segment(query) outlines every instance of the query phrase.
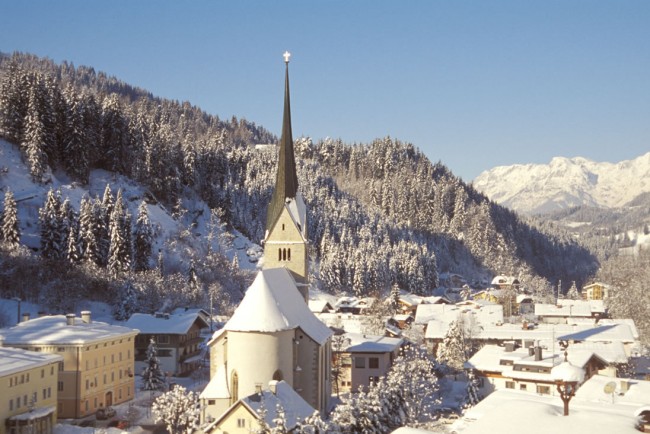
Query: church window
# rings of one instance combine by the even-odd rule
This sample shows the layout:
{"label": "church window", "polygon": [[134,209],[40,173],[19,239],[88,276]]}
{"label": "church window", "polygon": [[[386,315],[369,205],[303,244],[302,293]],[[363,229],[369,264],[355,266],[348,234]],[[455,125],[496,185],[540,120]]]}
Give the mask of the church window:
{"label": "church window", "polygon": [[290,248],[286,250],[288,251],[287,254],[287,260],[290,261],[291,261],[291,250]]}
{"label": "church window", "polygon": [[233,404],[238,401],[238,375],[236,371],[235,370],[232,374],[231,381],[231,404]]}
{"label": "church window", "polygon": [[282,250],[280,247],[278,250],[278,261],[281,261],[282,259]]}
{"label": "church window", "polygon": [[283,232],[285,229],[285,225],[283,222],[282,227]]}
{"label": "church window", "polygon": [[283,375],[281,370],[276,370],[273,375],[273,380],[280,381],[284,380],[283,379]]}

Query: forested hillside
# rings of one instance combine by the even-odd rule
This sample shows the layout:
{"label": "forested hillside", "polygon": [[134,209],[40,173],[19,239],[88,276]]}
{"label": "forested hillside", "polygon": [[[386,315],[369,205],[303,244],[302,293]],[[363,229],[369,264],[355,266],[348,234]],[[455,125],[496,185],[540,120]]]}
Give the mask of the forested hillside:
{"label": "forested hillside", "polygon": [[[300,184],[309,209],[314,281],[328,291],[351,291],[358,294],[386,293],[393,283],[416,293],[428,293],[438,285],[438,273],[449,271],[464,274],[479,283],[498,273],[517,274],[526,284],[545,288],[561,279],[567,288],[575,280],[579,286],[595,272],[598,265],[593,255],[566,235],[548,227],[542,231],[532,223],[497,205],[457,178],[441,163],[433,164],[413,146],[387,137],[369,144],[351,145],[337,139],[312,143],[308,137],[295,141]],[[180,213],[181,199],[190,191],[205,200],[227,224],[258,242],[263,238],[265,214],[275,176],[276,152],[256,149],[253,144],[274,143],[276,138],[263,128],[243,119],[222,120],[186,103],[161,99],[87,67],[75,67],[67,63],[60,65],[28,54],[1,55],[0,60],[0,136],[19,146],[35,182],[47,182],[48,168],[62,170],[80,183],[87,183],[89,170],[99,168],[120,173],[146,186],[157,200]]]}

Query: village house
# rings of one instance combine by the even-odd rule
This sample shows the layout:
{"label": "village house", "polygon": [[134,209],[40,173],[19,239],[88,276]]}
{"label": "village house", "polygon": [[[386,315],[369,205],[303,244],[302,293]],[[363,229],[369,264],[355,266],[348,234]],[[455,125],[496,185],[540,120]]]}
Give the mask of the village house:
{"label": "village house", "polygon": [[385,376],[393,365],[394,360],[398,357],[400,349],[404,344],[404,340],[400,338],[367,335],[355,333],[346,333],[333,338],[332,350],[333,358],[332,366],[336,373],[336,384],[335,389],[339,393],[362,390],[366,390],[372,382],[378,381],[379,377]]}
{"label": "village house", "polygon": [[240,399],[231,406],[218,418],[212,421],[204,428],[202,432],[217,434],[248,434],[260,429],[264,425],[271,427],[275,426],[274,420],[277,416],[277,410],[280,406],[284,412],[285,425],[288,432],[292,432],[298,423],[313,415],[315,411],[291,386],[284,381],[277,381],[273,380],[269,382],[268,388],[264,390],[260,387],[257,391],[245,397]]}
{"label": "village house", "polygon": [[4,345],[8,347],[20,348],[45,354],[55,354],[64,358],[58,374],[57,393],[57,413],[59,418],[81,418],[95,413],[98,409],[132,400],[135,392],[134,371],[134,343],[138,330],[92,321],[90,311],[83,311],[80,318],[73,314],[46,316],[24,321],[13,327],[3,330]]}
{"label": "village house", "polygon": [[609,297],[610,286],[606,284],[597,282],[584,286],[581,292],[583,299],[588,300],[603,300]]}
{"label": "village house", "polygon": [[50,354],[0,346],[0,384],[5,391],[0,397],[0,434],[51,434],[57,418],[57,390],[59,367],[63,360],[62,356],[55,354]]}
{"label": "village house", "polygon": [[209,328],[208,314],[200,309],[178,309],[171,313],[142,314],[138,313],[133,314],[125,324],[126,327],[139,330],[135,340],[135,370],[139,374],[146,366],[147,349],[151,340],[155,342],[158,350],[157,355],[162,371],[175,376],[188,374],[204,363],[202,358],[204,354],[200,345],[203,340],[201,332]]}
{"label": "village house", "polygon": [[[484,396],[496,390],[503,389],[513,389],[545,395],[553,395],[557,394],[551,370],[564,359],[563,351],[559,344],[553,345],[549,343],[540,344],[526,348],[520,348],[513,342],[508,342],[504,346],[490,345],[485,345],[465,363],[465,369],[473,369],[480,382],[480,390]],[[615,371],[607,370],[609,363],[591,349],[570,345],[567,353],[568,361],[573,365],[583,370],[586,379],[596,374],[604,372],[615,375]]]}

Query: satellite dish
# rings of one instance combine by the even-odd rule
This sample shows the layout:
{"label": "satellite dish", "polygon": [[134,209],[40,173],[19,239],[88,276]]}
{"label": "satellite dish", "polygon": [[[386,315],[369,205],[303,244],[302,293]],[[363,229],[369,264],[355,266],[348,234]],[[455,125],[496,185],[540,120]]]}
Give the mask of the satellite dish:
{"label": "satellite dish", "polygon": [[612,394],[615,392],[616,388],[616,383],[612,381],[613,382],[608,382],[604,387],[604,392],[607,394]]}

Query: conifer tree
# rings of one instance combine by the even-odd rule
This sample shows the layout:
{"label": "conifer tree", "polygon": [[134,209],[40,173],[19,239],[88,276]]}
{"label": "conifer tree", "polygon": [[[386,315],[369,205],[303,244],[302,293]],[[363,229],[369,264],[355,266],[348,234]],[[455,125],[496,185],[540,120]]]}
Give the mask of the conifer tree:
{"label": "conifer tree", "polygon": [[32,179],[36,182],[41,183],[47,167],[47,156],[45,152],[47,138],[46,133],[46,127],[43,117],[43,113],[38,105],[38,97],[34,88],[32,88],[29,98],[29,103],[26,121],[24,138],[21,145],[26,155]]}
{"label": "conifer tree", "polygon": [[443,340],[438,346],[436,353],[436,358],[439,363],[446,365],[454,370],[459,371],[463,369],[463,365],[466,360],[463,339],[463,332],[458,321],[452,321],[449,326],[449,328]]}
{"label": "conifer tree", "polygon": [[78,235],[80,243],[80,258],[89,263],[98,264],[99,261],[97,255],[98,251],[97,242],[95,237],[94,228],[95,225],[92,204],[90,200],[86,197],[82,197],[80,205],[79,222],[79,231]]}
{"label": "conifer tree", "polygon": [[66,258],[70,263],[74,264],[79,262],[81,258],[80,247],[77,231],[74,226],[69,227],[69,232],[67,241]]}
{"label": "conifer tree", "polygon": [[158,349],[156,344],[153,338],[151,338],[147,349],[145,363],[142,373],[142,390],[162,390],[165,386],[165,376],[161,369],[159,360],[157,355]]}
{"label": "conifer tree", "polygon": [[580,293],[577,288],[575,281],[573,281],[572,284],[567,293],[567,298],[571,300],[577,300],[581,299],[581,297]]}
{"label": "conifer tree", "polygon": [[0,240],[5,242],[9,248],[16,249],[19,247],[20,237],[20,231],[17,210],[17,206],[13,194],[9,189],[5,192],[3,213],[0,216]]}
{"label": "conifer tree", "polygon": [[138,210],[138,214],[134,230],[134,271],[143,271],[149,269],[149,261],[152,253],[153,239],[152,227],[148,215],[147,207],[145,201],[142,201],[139,206]]}
{"label": "conifer tree", "polygon": [[126,282],[119,288],[117,301],[113,309],[113,315],[116,320],[121,321],[126,321],[137,311],[138,305],[137,292],[131,280],[126,280]]}
{"label": "conifer tree", "polygon": [[60,195],[59,191],[55,194],[51,188],[47,194],[45,205],[39,211],[39,217],[41,240],[41,254],[48,259],[57,259],[61,258],[63,249],[61,242],[63,238],[60,232],[60,222],[59,218],[61,205]]}
{"label": "conifer tree", "polygon": [[131,265],[131,250],[129,244],[129,239],[126,235],[126,225],[128,221],[125,212],[121,188],[118,192],[114,207],[111,215],[109,228],[110,238],[110,243],[108,257],[108,269],[114,277],[119,273],[128,270]]}

